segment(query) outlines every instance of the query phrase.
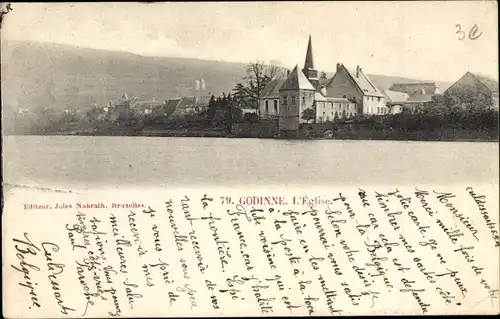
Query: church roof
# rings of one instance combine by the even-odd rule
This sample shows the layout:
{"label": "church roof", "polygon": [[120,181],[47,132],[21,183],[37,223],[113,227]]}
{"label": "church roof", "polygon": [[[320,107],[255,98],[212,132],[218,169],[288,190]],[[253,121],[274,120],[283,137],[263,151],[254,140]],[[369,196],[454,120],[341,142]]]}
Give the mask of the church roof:
{"label": "church roof", "polygon": [[314,65],[312,47],[312,41],[311,36],[309,36],[309,40],[305,58],[304,67],[301,71],[306,72],[311,69],[314,69]]}
{"label": "church roof", "polygon": [[310,90],[314,91],[316,90],[301,70],[300,71],[297,64],[295,67],[279,90]]}
{"label": "church roof", "polygon": [[285,83],[286,79],[280,79],[276,80],[273,80],[268,83],[264,88],[262,94],[262,98],[275,98],[279,97],[279,90],[282,86]]}
{"label": "church roof", "polygon": [[359,77],[356,76],[356,70],[351,70],[346,68],[342,65],[347,72],[354,81],[358,87],[363,93],[364,95],[373,96],[383,97],[383,95],[378,89],[375,85],[361,69],[359,71]]}

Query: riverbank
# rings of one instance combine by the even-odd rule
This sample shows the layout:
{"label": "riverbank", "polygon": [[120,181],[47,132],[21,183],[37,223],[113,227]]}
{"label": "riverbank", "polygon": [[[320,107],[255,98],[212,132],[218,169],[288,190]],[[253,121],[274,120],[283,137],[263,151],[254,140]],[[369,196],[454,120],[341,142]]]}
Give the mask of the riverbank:
{"label": "riverbank", "polygon": [[300,130],[296,134],[284,136],[275,135],[271,136],[264,136],[250,132],[231,133],[221,130],[157,130],[128,131],[98,132],[79,131],[67,132],[48,132],[40,134],[27,134],[30,135],[59,135],[82,136],[130,136],[153,137],[193,137],[226,138],[250,138],[300,140],[381,140],[386,141],[390,140],[399,141],[445,141],[450,142],[454,141],[461,142],[499,142],[498,134],[493,134],[488,131],[464,130],[434,131],[435,132],[423,131],[404,132],[386,131],[373,131],[363,130],[343,132],[322,132],[325,134],[320,134],[306,130]]}

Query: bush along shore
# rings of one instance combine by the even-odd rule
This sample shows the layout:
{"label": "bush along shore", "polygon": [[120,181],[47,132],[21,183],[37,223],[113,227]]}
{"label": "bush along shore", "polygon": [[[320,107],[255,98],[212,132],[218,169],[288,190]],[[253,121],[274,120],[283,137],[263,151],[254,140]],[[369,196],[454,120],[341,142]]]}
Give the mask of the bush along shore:
{"label": "bush along shore", "polygon": [[392,115],[370,116],[362,115],[347,119],[337,119],[332,122],[320,123],[311,120],[307,123],[302,123],[297,131],[287,132],[279,132],[279,119],[270,120],[260,119],[256,113],[247,113],[242,116],[241,109],[233,107],[231,103],[215,103],[215,106],[204,113],[179,117],[168,115],[143,114],[113,121],[105,116],[94,117],[89,116],[82,119],[64,118],[41,125],[31,125],[29,130],[22,132],[4,132],[4,134],[55,135],[116,136],[210,137],[273,138],[326,139],[357,140],[414,140],[427,141],[499,141],[499,113],[497,109],[464,109],[434,106],[416,113],[404,112]]}

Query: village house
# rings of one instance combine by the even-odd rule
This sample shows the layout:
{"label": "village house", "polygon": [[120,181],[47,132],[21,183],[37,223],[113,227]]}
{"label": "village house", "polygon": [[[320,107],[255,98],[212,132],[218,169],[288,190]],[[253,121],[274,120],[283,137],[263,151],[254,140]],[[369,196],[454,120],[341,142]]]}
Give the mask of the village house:
{"label": "village house", "polygon": [[120,121],[128,119],[134,116],[140,116],[152,114],[158,112],[158,110],[164,109],[166,103],[163,101],[156,101],[155,97],[151,100],[142,101],[135,97],[130,99],[128,95],[125,91],[120,98],[114,104],[113,101],[109,101],[107,105],[103,109],[103,113],[107,113],[109,117],[112,121]]}
{"label": "village house", "polygon": [[435,82],[404,82],[400,83],[393,83],[389,89],[390,92],[398,92],[403,93],[409,95],[402,107],[413,113],[417,113],[432,105],[436,96],[440,94],[440,91],[438,87]]}
{"label": "village house", "polygon": [[210,100],[210,96],[206,95],[207,96],[185,97],[181,98],[176,107],[172,115],[175,117],[182,117],[186,115],[194,115],[202,113],[208,110]]}
{"label": "village house", "polygon": [[165,101],[157,101],[154,97],[152,100],[148,101],[143,101],[137,100],[133,102],[130,106],[134,115],[136,116],[149,115],[154,113],[157,114],[163,109],[165,105]]}
{"label": "village house", "polygon": [[478,73],[466,72],[461,78],[447,89],[444,93],[444,97],[453,102],[457,106],[463,109],[476,108],[492,108],[499,109],[499,82],[491,77],[479,74]]}
{"label": "village house", "polygon": [[403,112],[404,107],[406,103],[409,98],[408,94],[403,92],[388,90],[384,90],[383,93],[386,104],[386,105],[389,109],[389,113],[392,114],[397,114]]}
{"label": "village house", "polygon": [[342,63],[337,63],[336,72],[335,74],[326,86],[326,97],[344,98],[355,103],[357,107],[356,114],[381,115],[388,114],[390,109],[385,105],[384,96],[375,85],[363,71],[361,67],[358,65],[355,71],[348,69]]}
{"label": "village house", "polygon": [[434,99],[437,95],[432,93],[428,93],[424,90],[423,90],[419,93],[415,93],[410,96],[409,97],[406,102],[404,107],[410,112],[413,113],[418,113],[433,105]]}
{"label": "village house", "polygon": [[335,119],[344,119],[354,117],[357,113],[356,104],[349,100],[345,98],[331,97],[325,97],[326,93],[326,90],[323,86],[321,92],[317,92],[315,96],[316,110],[316,123],[324,123],[331,122]]}

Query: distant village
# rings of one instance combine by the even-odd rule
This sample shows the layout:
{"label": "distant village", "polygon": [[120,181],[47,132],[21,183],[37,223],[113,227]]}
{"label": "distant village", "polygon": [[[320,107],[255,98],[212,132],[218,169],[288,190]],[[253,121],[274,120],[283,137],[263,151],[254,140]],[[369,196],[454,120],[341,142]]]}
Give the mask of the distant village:
{"label": "distant village", "polygon": [[[259,138],[265,135],[276,136],[293,136],[307,124],[312,125],[345,122],[353,119],[366,118],[380,118],[404,114],[408,116],[432,112],[444,108],[469,111],[499,110],[499,84],[497,80],[474,72],[467,72],[442,93],[435,82],[393,83],[389,89],[382,90],[377,87],[360,65],[351,68],[337,62],[334,75],[329,79],[324,72],[320,72],[315,68],[312,39],[310,35],[307,46],[304,65],[301,69],[297,64],[293,69],[280,72],[270,72],[269,66],[261,65],[253,65],[246,83],[240,84],[231,92],[214,95],[207,91],[207,84],[203,78],[192,84],[196,87],[196,96],[178,97],[159,102],[153,97],[149,100],[141,100],[126,93],[106,105],[93,107],[94,121],[123,124],[128,123],[143,130],[148,125],[152,126],[175,122],[184,124],[174,127],[188,130],[198,126],[193,122],[204,122],[205,127],[217,117],[222,118],[222,125],[231,132],[254,131],[270,131],[270,133],[258,133]],[[74,118],[79,111],[73,110],[65,110],[65,115]],[[139,124],[145,118],[149,118],[151,122]],[[245,127],[245,122],[254,123]],[[266,125],[271,126],[267,129],[261,129]],[[257,122],[262,123],[258,128]]]}

